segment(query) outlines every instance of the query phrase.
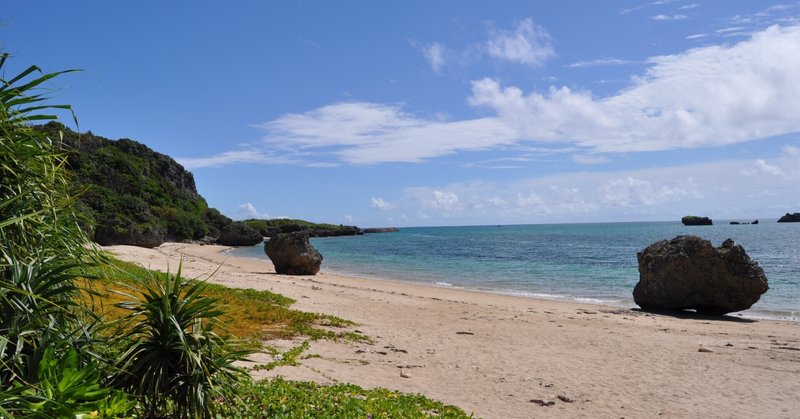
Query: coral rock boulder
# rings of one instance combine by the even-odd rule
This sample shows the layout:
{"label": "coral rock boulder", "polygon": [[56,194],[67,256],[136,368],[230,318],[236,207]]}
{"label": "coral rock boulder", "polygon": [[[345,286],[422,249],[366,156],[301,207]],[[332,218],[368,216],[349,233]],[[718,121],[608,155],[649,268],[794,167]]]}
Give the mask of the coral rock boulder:
{"label": "coral rock boulder", "polygon": [[310,244],[308,234],[303,232],[297,232],[286,234],[280,234],[271,238],[265,244],[265,252],[275,267],[277,274],[298,275],[314,275],[319,271],[323,258],[321,254]]}
{"label": "coral rock boulder", "polygon": [[633,291],[635,303],[644,309],[669,309],[673,310],[694,309],[699,313],[712,314],[722,314],[749,309],[768,289],[767,279],[761,267],[749,258],[743,247],[729,239],[716,248],[708,241],[695,236],[679,236],[669,241],[665,240],[656,242],[637,254],[640,278]]}

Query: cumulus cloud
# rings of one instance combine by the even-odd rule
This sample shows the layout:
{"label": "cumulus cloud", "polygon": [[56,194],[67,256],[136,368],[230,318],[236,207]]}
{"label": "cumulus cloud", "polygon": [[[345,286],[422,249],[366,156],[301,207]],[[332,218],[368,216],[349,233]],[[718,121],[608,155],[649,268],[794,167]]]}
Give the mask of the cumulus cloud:
{"label": "cumulus cloud", "polygon": [[252,203],[248,202],[238,206],[236,213],[236,219],[266,219],[270,218],[268,214],[259,212]]}
{"label": "cumulus cloud", "polygon": [[492,57],[517,63],[535,66],[541,65],[548,59],[555,55],[552,39],[544,28],[536,24],[530,17],[517,24],[513,30],[502,30],[490,25],[489,30],[489,39],[486,44],[486,51]]}
{"label": "cumulus cloud", "polygon": [[373,197],[370,199],[371,203],[370,204],[371,208],[383,211],[391,210],[396,208],[396,205],[385,201],[382,197]]}
{"label": "cumulus cloud", "polygon": [[[425,218],[411,219],[408,223],[437,224],[447,223],[464,224],[484,222],[489,219],[505,223],[566,222],[633,219],[650,220],[676,220],[685,214],[699,211],[717,218],[766,217],[785,212],[782,208],[798,206],[797,184],[800,180],[800,160],[795,155],[754,160],[733,160],[630,171],[565,173],[501,183],[473,182],[410,188],[405,189],[406,199],[400,207],[409,214],[424,213]],[[763,199],[744,199],[745,197],[770,197],[768,207]],[[775,176],[778,171],[788,176]]]}
{"label": "cumulus cloud", "polygon": [[552,87],[545,93],[533,92],[526,94],[518,87],[504,87],[496,80],[487,78],[473,82],[472,105],[492,109],[506,125],[515,129],[520,137],[545,142],[569,142],[601,152],[650,151],[729,144],[800,131],[800,71],[800,26],[786,27],[773,26],[747,40],[731,46],[713,46],[693,49],[681,54],[649,58],[650,67],[643,76],[634,78],[632,86],[610,97],[596,99],[591,92],[562,87]]}
{"label": "cumulus cloud", "polygon": [[[700,47],[676,54],[648,58],[645,73],[632,77],[629,87],[607,97],[595,97],[591,91],[563,86],[553,86],[544,91],[525,92],[521,88],[489,78],[473,81],[468,101],[472,107],[490,113],[480,118],[460,120],[421,117],[406,111],[402,105],[361,102],[335,103],[305,112],[287,114],[257,126],[265,132],[260,149],[232,151],[209,157],[179,159],[187,168],[210,167],[239,163],[277,163],[327,167],[340,163],[368,165],[391,162],[416,163],[456,153],[537,146],[586,156],[598,153],[652,151],[727,145],[800,131],[800,53],[800,26],[772,26],[738,43]],[[513,43],[535,45],[528,39],[539,30],[529,18],[512,31],[495,31],[492,43],[497,51],[527,51],[528,47],[511,47]],[[576,157],[577,162],[588,163],[587,157]],[[540,44],[550,37],[537,35]]]}
{"label": "cumulus cloud", "polygon": [[681,182],[681,186],[665,185],[658,188],[648,181],[629,176],[622,178],[612,179],[604,184],[599,188],[600,194],[600,201],[604,204],[611,206],[627,207],[641,205],[653,205],[668,202],[678,202],[686,198],[699,198],[703,196],[697,189],[694,180],[690,178]]}
{"label": "cumulus cloud", "polygon": [[445,47],[441,44],[437,42],[433,42],[435,43],[428,44],[422,47],[423,54],[430,64],[434,72],[439,73],[446,63],[446,57],[445,59],[446,52]]}

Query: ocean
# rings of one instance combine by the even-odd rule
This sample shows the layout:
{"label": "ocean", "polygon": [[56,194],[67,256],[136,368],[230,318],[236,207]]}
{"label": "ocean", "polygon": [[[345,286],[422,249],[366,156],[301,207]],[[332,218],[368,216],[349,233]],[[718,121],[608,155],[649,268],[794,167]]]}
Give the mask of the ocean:
{"label": "ocean", "polygon": [[[747,317],[800,321],[800,223],[778,223],[774,220],[760,220],[758,225],[730,225],[728,221],[716,221],[714,226],[684,226],[679,222],[660,222],[434,227],[402,228],[399,232],[312,239],[312,243],[324,256],[322,269],[327,272],[352,276],[379,279],[383,278],[415,283],[557,300],[566,300],[624,307],[635,307],[631,293],[638,279],[637,253],[653,242],[685,234],[692,234],[711,241],[716,247],[729,237],[743,246],[750,257],[764,269],[771,289],[750,309],[736,314]],[[267,260],[262,245],[231,250],[233,255]]]}

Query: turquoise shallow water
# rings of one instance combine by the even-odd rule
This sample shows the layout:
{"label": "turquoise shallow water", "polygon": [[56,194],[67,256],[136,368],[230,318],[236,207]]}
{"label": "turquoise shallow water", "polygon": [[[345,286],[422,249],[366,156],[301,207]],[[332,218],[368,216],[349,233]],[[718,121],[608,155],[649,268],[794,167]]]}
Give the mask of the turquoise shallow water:
{"label": "turquoise shallow water", "polygon": [[[727,221],[718,221],[717,225],[688,227],[676,222],[617,223],[538,225],[405,228],[396,233],[370,234],[362,236],[312,239],[312,243],[324,256],[323,271],[369,278],[383,278],[448,287],[455,287],[551,299],[571,300],[629,307],[634,305],[631,293],[638,279],[636,253],[655,241],[672,238],[681,234],[693,234],[709,240],[716,246],[729,237],[743,245],[749,255],[761,265],[768,277],[770,289],[752,309],[741,313],[749,317],[774,318],[800,321],[800,223],[777,223],[773,220],[763,220],[757,225],[729,225]],[[233,255],[265,259],[262,245],[234,250]]]}

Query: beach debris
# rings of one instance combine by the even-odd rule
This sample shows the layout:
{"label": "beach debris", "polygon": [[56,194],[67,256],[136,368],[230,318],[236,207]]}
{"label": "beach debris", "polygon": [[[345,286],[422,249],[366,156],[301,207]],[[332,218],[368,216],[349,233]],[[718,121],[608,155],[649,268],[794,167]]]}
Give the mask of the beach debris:
{"label": "beach debris", "polygon": [[317,290],[321,290],[322,288],[316,285],[313,285],[313,283],[311,289],[317,291]]}
{"label": "beach debris", "polygon": [[436,353],[435,349],[426,349],[426,353],[430,354],[434,354]]}
{"label": "beach debris", "polygon": [[456,331],[458,332],[454,332],[458,335],[474,335],[474,333],[473,332],[463,331]]}
{"label": "beach debris", "polygon": [[280,234],[271,238],[269,241],[265,242],[264,250],[267,255],[275,267],[276,273],[290,275],[314,275],[319,272],[323,257],[310,243],[308,234],[300,232],[285,234]]}
{"label": "beach debris", "polygon": [[698,350],[698,352],[707,353],[713,353],[713,351],[709,349],[704,347],[700,347]]}
{"label": "beach debris", "polygon": [[544,399],[530,399],[529,403],[533,403],[538,405],[546,407],[549,406],[553,406],[555,403],[555,401]]}
{"label": "beach debris", "polygon": [[743,247],[730,239],[725,240],[720,247],[713,247],[710,241],[695,236],[681,235],[669,241],[663,240],[652,244],[637,254],[640,278],[633,291],[634,302],[644,309],[661,309],[678,310],[693,309],[702,314],[720,315],[750,308],[769,287],[763,269],[747,255]]}
{"label": "beach debris", "polygon": [[568,403],[573,403],[574,401],[568,397],[564,395],[558,395],[557,398],[563,402]]}
{"label": "beach debris", "polygon": [[413,376],[407,372],[403,369],[401,369],[400,372],[400,377],[405,378],[410,378]]}

